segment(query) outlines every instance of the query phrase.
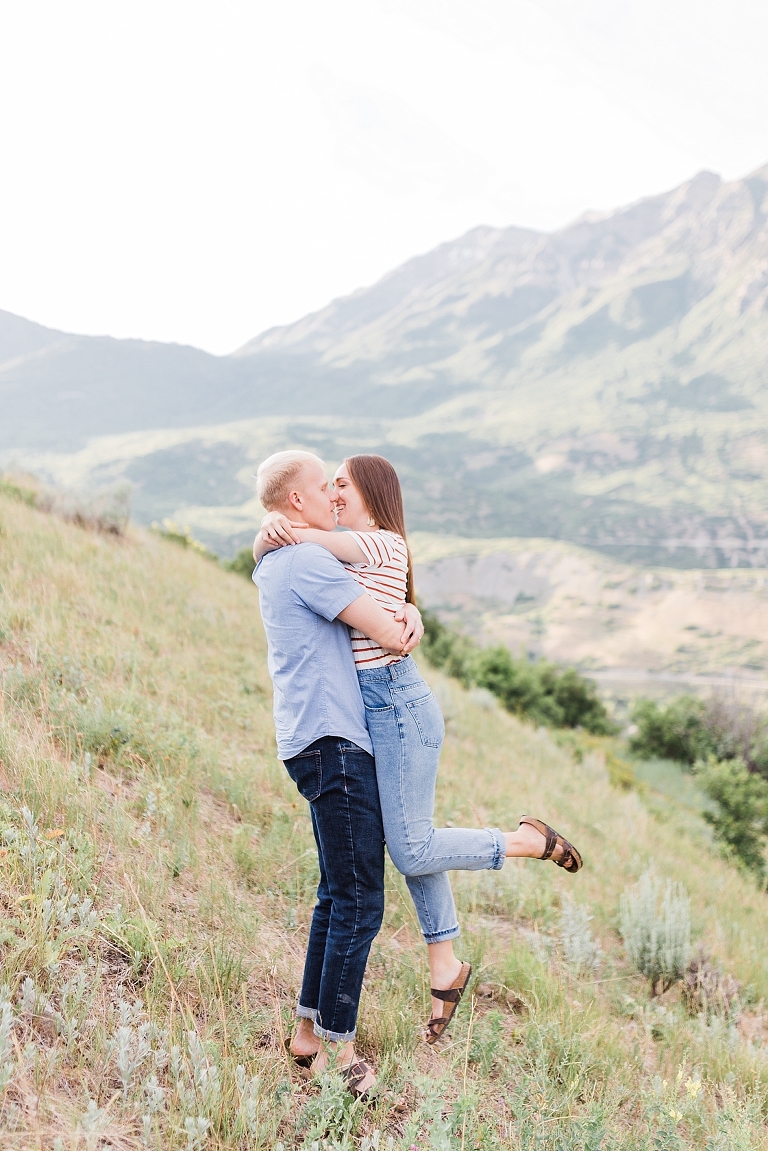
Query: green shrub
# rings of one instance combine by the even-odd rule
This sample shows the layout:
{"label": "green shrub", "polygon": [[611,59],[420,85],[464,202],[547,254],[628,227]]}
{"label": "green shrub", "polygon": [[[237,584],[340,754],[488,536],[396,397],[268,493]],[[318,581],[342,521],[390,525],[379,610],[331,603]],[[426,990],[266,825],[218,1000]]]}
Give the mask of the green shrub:
{"label": "green shrub", "polygon": [[631,716],[638,729],[630,741],[630,749],[638,755],[671,759],[690,765],[713,756],[718,760],[742,759],[750,770],[756,770],[768,777],[768,720],[753,708],[728,697],[715,695],[707,702],[688,695],[681,695],[663,707],[648,699],[638,701]]}
{"label": "green shrub", "polygon": [[425,632],[421,645],[422,651],[432,665],[441,669],[467,686],[474,682],[474,665],[479,648],[471,639],[444,626],[436,615],[424,609],[422,616]]}
{"label": "green shrub", "polygon": [[682,695],[664,707],[651,700],[640,700],[633,709],[632,720],[639,730],[630,738],[630,749],[638,755],[670,759],[691,765],[698,759],[712,751],[711,740],[705,726],[706,707],[703,701],[687,695]]}
{"label": "green shrub", "polygon": [[615,733],[615,728],[593,685],[571,668],[564,669],[545,661],[535,663],[522,659],[515,659],[503,645],[482,649],[470,638],[444,626],[434,614],[424,611],[423,616],[425,631],[422,648],[429,662],[467,686],[473,684],[492,692],[510,712],[528,717],[540,724],[552,727],[581,727],[594,734],[605,735]]}
{"label": "green shrub", "polygon": [[231,560],[222,562],[222,566],[225,570],[233,572],[242,576],[250,581],[255,567],[251,546],[245,546],[237,552],[237,553]]}
{"label": "green shrub", "polygon": [[34,488],[24,485],[17,481],[16,477],[12,477],[7,475],[0,475],[0,495],[19,501],[31,507],[36,505],[37,494]]}
{"label": "green shrub", "polygon": [[695,772],[704,791],[716,803],[716,812],[704,812],[704,818],[712,827],[716,838],[744,867],[755,873],[764,881],[766,874],[765,847],[768,840],[768,779],[756,772],[751,772],[742,759],[719,761],[712,756],[705,761],[699,761],[695,766]]}
{"label": "green shrub", "polygon": [[611,785],[622,790],[642,789],[642,785],[637,780],[632,765],[609,749],[605,753],[606,768]]}
{"label": "green shrub", "polygon": [[476,662],[475,679],[479,686],[484,687],[498,697],[506,709],[516,714],[527,714],[540,723],[556,726],[565,726],[563,713],[552,696],[543,689],[535,665],[514,659],[506,647],[499,646],[486,649],[479,654]]}
{"label": "green shrub", "polygon": [[160,525],[157,521],[152,523],[150,530],[164,539],[189,549],[204,557],[218,562],[218,556],[198,540],[194,538],[188,525],[180,526],[173,520],[166,518]]}
{"label": "green shrub", "polygon": [[650,980],[652,993],[664,992],[685,973],[690,954],[690,900],[682,885],[667,880],[664,885],[650,872],[646,872],[635,886],[623,892],[620,905],[620,930],[630,962],[638,972]]}
{"label": "green shrub", "polygon": [[572,668],[559,669],[554,665],[541,663],[534,666],[540,669],[541,683],[552,684],[552,694],[563,715],[563,727],[581,727],[595,735],[607,735],[616,733],[616,727],[611,721],[593,683],[580,675]]}
{"label": "green shrub", "polygon": [[187,526],[181,527],[174,520],[164,519],[162,525],[156,522],[151,525],[151,531],[165,539],[185,548],[192,550],[206,558],[219,562],[224,570],[232,572],[250,580],[255,567],[251,546],[246,546],[239,550],[232,559],[219,561],[219,557],[191,534],[191,529]]}

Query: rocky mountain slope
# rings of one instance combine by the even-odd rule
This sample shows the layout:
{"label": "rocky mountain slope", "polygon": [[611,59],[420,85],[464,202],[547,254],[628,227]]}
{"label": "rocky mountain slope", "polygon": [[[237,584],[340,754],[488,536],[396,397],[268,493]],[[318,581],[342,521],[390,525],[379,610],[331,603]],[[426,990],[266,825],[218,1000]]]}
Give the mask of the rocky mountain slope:
{"label": "rocky mountain slope", "polygon": [[240,541],[239,516],[252,523],[248,499],[253,460],[265,450],[292,442],[317,449],[333,460],[353,449],[384,451],[403,472],[412,527],[471,536],[547,536],[603,548],[619,559],[684,566],[768,564],[768,166],[728,185],[706,171],[679,188],[605,215],[588,215],[552,235],[515,228],[479,228],[404,265],[377,283],[295,324],[266,332],[231,356],[218,358],[177,346],[60,335],[6,316],[0,334],[1,451],[55,474],[91,481],[124,475],[136,482],[138,516],[176,513],[221,548]]}

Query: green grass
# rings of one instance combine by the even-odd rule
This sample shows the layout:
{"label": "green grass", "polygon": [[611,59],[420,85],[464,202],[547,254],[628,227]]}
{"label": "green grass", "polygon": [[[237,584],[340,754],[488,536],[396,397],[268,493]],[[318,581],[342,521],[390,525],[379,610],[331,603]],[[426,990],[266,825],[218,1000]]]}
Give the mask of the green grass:
{"label": "green grass", "polygon": [[[437,800],[437,821],[514,827],[522,813],[537,814],[569,834],[585,854],[585,870],[574,878],[545,863],[509,863],[502,872],[458,875],[454,884],[463,927],[459,947],[478,975],[446,1041],[435,1051],[419,1039],[429,1006],[427,969],[413,909],[400,876],[388,869],[386,922],[373,948],[361,1009],[360,1050],[378,1068],[383,1094],[369,1106],[353,1103],[333,1073],[314,1085],[300,1080],[283,1052],[300,978],[317,871],[307,810],[275,757],[269,682],[255,590],[239,577],[155,536],[131,531],[122,539],[88,533],[6,498],[0,500],[0,900],[0,1119],[2,1148],[267,1148],[454,1149],[515,1147],[530,1151],[765,1148],[768,1078],[762,1003],[768,996],[766,897],[717,855],[695,805],[648,777],[643,788],[612,787],[599,740],[577,761],[568,749],[425,667],[447,711],[447,736]],[[683,883],[690,894],[695,940],[742,984],[739,1017],[687,1017],[676,989],[652,1001],[645,981],[628,968],[617,930],[619,897],[651,863],[660,877]],[[568,962],[562,931],[562,897],[567,893],[588,910],[603,962],[585,973]]]}
{"label": "green grass", "polygon": [[670,760],[653,759],[637,762],[633,761],[633,769],[636,780],[658,793],[660,800],[671,800],[675,805],[699,814],[707,810],[712,810],[715,806],[698,785],[690,770],[686,771],[680,764]]}

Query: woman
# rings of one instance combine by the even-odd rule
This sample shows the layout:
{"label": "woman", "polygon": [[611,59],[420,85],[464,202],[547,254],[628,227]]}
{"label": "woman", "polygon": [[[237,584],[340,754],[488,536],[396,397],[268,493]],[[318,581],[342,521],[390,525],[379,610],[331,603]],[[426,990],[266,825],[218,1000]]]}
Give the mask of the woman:
{"label": "woman", "polygon": [[[433,828],[434,795],[444,723],[440,708],[412,658],[389,654],[362,633],[351,630],[351,639],[374,755],[387,849],[396,867],[405,875],[427,946],[431,976],[432,1016],[427,1025],[426,1040],[432,1044],[443,1034],[468,984],[472,968],[455,957],[452,942],[460,931],[447,871],[455,870],[501,869],[506,857],[548,858],[572,873],[581,869],[582,859],[575,847],[541,821],[524,815],[516,832],[503,833],[498,829]],[[384,457],[360,455],[347,458],[334,475],[336,521],[344,533],[310,529],[274,511],[265,517],[253,553],[257,559],[272,548],[305,542],[320,544],[341,561],[365,590],[394,615],[406,601],[414,603],[412,564],[406,538],[401,488],[395,470]]]}

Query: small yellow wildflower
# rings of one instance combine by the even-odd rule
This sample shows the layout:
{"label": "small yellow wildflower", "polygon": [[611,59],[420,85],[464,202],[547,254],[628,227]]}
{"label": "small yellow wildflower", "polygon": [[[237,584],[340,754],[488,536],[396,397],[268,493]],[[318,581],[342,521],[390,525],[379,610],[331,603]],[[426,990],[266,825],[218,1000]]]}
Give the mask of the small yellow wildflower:
{"label": "small yellow wildflower", "polygon": [[672,1107],[669,1112],[670,1117],[672,1117],[675,1122],[679,1122],[683,1117],[681,1112],[677,1111]]}
{"label": "small yellow wildflower", "polygon": [[686,1090],[691,1100],[695,1100],[700,1092],[702,1086],[700,1080],[694,1080],[689,1077],[686,1082],[685,1085]]}

